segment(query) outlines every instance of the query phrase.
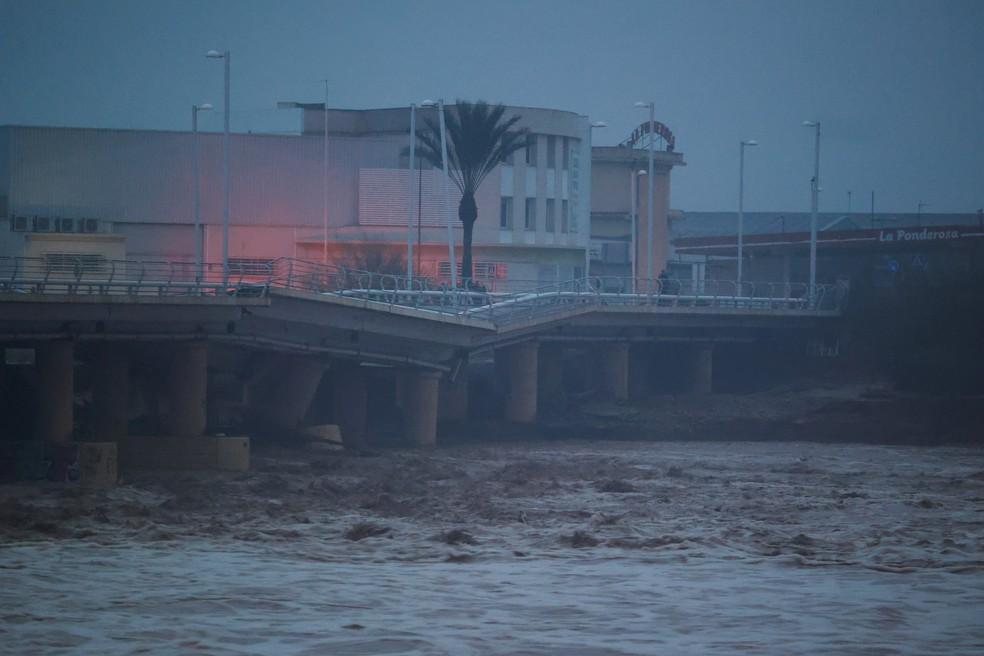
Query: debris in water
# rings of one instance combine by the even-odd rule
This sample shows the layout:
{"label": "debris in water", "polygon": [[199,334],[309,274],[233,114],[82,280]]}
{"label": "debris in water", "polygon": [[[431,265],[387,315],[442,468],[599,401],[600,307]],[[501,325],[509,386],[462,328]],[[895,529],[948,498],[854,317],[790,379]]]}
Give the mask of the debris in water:
{"label": "debris in water", "polygon": [[469,533],[462,529],[453,529],[436,536],[436,539],[450,545],[457,545],[462,544],[473,545],[477,544],[477,540]]}
{"label": "debris in water", "polygon": [[462,563],[471,562],[475,560],[474,556],[470,554],[450,554],[445,558],[445,562],[454,563]]}
{"label": "debris in water", "polygon": [[358,541],[370,537],[376,537],[385,535],[391,531],[390,527],[382,526],[377,524],[365,522],[361,522],[354,525],[347,530],[344,535],[345,539],[353,541]]}
{"label": "debris in water", "polygon": [[593,547],[599,545],[599,540],[590,534],[583,531],[575,531],[571,536],[562,536],[559,540],[566,545],[576,548]]}
{"label": "debris in water", "polygon": [[600,481],[595,483],[595,487],[599,492],[610,493],[629,493],[636,492],[637,488],[631,484],[621,479],[608,479],[610,480]]}

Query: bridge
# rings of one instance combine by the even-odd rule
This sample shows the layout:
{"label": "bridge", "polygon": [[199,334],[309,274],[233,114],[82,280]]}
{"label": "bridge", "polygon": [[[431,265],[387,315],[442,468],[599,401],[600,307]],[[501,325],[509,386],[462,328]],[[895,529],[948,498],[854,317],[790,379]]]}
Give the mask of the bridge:
{"label": "bridge", "polygon": [[503,390],[505,419],[523,424],[537,420],[537,407],[563,384],[562,358],[565,348],[589,348],[599,361],[595,375],[602,394],[624,401],[654,362],[638,355],[654,343],[672,344],[692,392],[709,392],[716,343],[761,340],[780,334],[813,332],[841,314],[845,292],[833,286],[788,283],[591,278],[544,285],[529,283],[507,293],[453,288],[427,281],[284,258],[262,266],[223,271],[221,264],[180,261],[111,261],[70,257],[54,259],[0,258],[0,340],[9,361],[33,357],[40,403],[33,429],[40,439],[63,443],[73,436],[77,369],[90,389],[93,427],[101,440],[126,436],[134,388],[153,388],[164,434],[198,436],[217,423],[234,379],[254,420],[280,430],[299,430],[327,371],[331,371],[331,415],[350,444],[364,440],[370,379],[389,376],[408,439],[421,446],[435,443],[438,415],[454,420],[468,416],[468,363],[491,355]]}

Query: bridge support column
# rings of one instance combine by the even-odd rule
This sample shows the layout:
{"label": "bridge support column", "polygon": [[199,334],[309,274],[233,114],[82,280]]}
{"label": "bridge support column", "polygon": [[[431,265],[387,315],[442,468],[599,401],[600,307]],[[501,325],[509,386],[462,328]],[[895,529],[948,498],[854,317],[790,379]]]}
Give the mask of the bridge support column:
{"label": "bridge support column", "polygon": [[713,343],[699,343],[691,347],[692,351],[687,360],[685,378],[687,382],[688,393],[702,395],[712,393],[713,353]]}
{"label": "bridge support column", "polygon": [[603,395],[607,398],[620,402],[628,400],[629,394],[629,344],[623,342],[602,345],[600,373],[600,381]]}
{"label": "bridge support column", "polygon": [[97,441],[110,442],[126,437],[128,432],[130,383],[128,355],[121,346],[107,344],[100,347],[96,352],[93,361],[93,422]]}
{"label": "bridge support column", "polygon": [[644,398],[650,393],[650,369],[653,360],[651,345],[642,343],[631,344],[629,351],[628,376],[628,395],[630,399],[639,399]]}
{"label": "bridge support column", "polygon": [[410,442],[419,447],[430,447],[436,445],[440,381],[440,372],[425,370],[411,370],[402,373],[400,380],[402,391],[401,395],[405,420],[405,430]]}
{"label": "bridge support column", "polygon": [[463,364],[453,382],[448,378],[441,378],[439,388],[439,418],[451,421],[466,421],[468,417],[468,406],[469,402],[467,365]]}
{"label": "bridge support column", "polygon": [[[363,368],[356,362],[340,362],[333,366],[332,393],[332,412],[335,423],[339,426],[344,444],[350,448],[358,448],[364,445],[366,438],[368,403],[368,394],[367,377]],[[403,399],[404,405],[407,399]]]}
{"label": "bridge support column", "polygon": [[74,425],[74,342],[67,340],[59,340],[40,344],[36,351],[36,364],[39,377],[39,392],[38,415],[36,424],[37,436],[41,440],[64,444],[72,439]]}
{"label": "bridge support column", "polygon": [[300,429],[323,376],[328,366],[326,362],[313,357],[287,356],[278,361],[267,384],[267,395],[263,403],[263,416],[274,427],[292,431]]}
{"label": "bridge support column", "polygon": [[496,351],[496,359],[502,358],[504,374],[506,378],[505,418],[509,421],[520,423],[534,423],[537,417],[538,365],[538,342],[530,341],[513,345]]}
{"label": "bridge support column", "polygon": [[537,377],[538,381],[538,400],[540,409],[547,411],[562,411],[565,405],[563,371],[563,356],[564,350],[561,344],[542,343],[539,348]]}
{"label": "bridge support column", "polygon": [[165,426],[168,433],[175,436],[199,436],[205,433],[207,416],[206,412],[207,382],[207,346],[205,342],[197,341],[180,344],[171,355],[169,385],[169,413],[165,420]]}

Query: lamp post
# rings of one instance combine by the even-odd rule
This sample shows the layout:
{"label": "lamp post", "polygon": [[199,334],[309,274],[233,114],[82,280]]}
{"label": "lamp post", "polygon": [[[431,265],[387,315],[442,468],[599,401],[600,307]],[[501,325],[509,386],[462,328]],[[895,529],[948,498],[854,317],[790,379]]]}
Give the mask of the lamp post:
{"label": "lamp post", "polygon": [[632,281],[631,291],[635,294],[637,287],[636,283],[637,275],[636,267],[637,265],[637,217],[638,195],[638,187],[637,180],[639,176],[647,175],[647,171],[643,170],[636,171],[634,168],[630,173],[630,194],[631,198],[630,229],[630,266]]}
{"label": "lamp post", "polygon": [[444,199],[444,210],[447,224],[448,246],[450,269],[450,277],[452,289],[457,289],[457,278],[453,231],[450,207],[448,180],[448,156],[443,98],[435,102],[427,99],[421,103],[421,107],[437,107],[439,115],[439,128],[441,133],[442,167],[443,172],[442,179],[442,187]]}
{"label": "lamp post", "polygon": [[[587,241],[584,253],[585,253],[584,279],[588,280],[590,275],[591,247],[590,209],[590,208],[588,210],[589,217],[587,233]],[[590,152],[593,145],[593,130],[609,127],[606,121],[594,121],[589,124],[589,129],[588,133],[589,139],[588,147]]]}
{"label": "lamp post", "polygon": [[324,106],[323,110],[324,116],[323,130],[324,128],[323,143],[323,178],[322,180],[323,192],[323,264],[327,265],[328,261],[328,180],[329,159],[328,114],[328,101],[329,95],[328,80],[324,78],[325,91]]}
{"label": "lamp post", "polygon": [[744,177],[744,159],[746,146],[755,146],[759,143],[755,140],[741,140],[740,145],[739,186],[738,213],[737,238],[737,282],[739,295],[741,295],[743,278],[743,211]]}
{"label": "lamp post", "polygon": [[205,54],[208,59],[223,59],[224,65],[224,119],[223,142],[223,193],[224,197],[223,206],[222,249],[223,285],[228,287],[229,271],[228,251],[229,241],[230,199],[229,154],[230,122],[230,54],[228,50],[221,52],[214,50],[210,50]]}
{"label": "lamp post", "polygon": [[654,206],[654,177],[655,125],[654,102],[640,102],[635,102],[635,106],[643,108],[648,107],[649,111],[649,149],[647,191],[648,202],[647,211],[647,277],[651,282],[653,278],[653,252]]}
{"label": "lamp post", "polygon": [[810,235],[809,278],[809,297],[811,301],[815,298],[816,278],[817,219],[818,209],[818,197],[820,186],[820,175],[819,171],[820,155],[820,135],[821,125],[819,121],[802,121],[802,127],[815,127],[815,145],[814,174],[811,184],[811,212]]}
{"label": "lamp post", "polygon": [[198,123],[198,111],[210,111],[213,105],[206,103],[192,105],[193,156],[194,198],[194,234],[195,270],[196,282],[201,282],[203,275],[202,248],[202,242],[200,212],[200,165]]}
{"label": "lamp post", "polygon": [[917,221],[916,225],[921,227],[921,217],[923,208],[929,206],[929,203],[924,202],[920,200],[917,204]]}
{"label": "lamp post", "polygon": [[413,179],[416,137],[415,124],[416,104],[410,103],[410,117],[409,138],[410,142],[409,151],[408,192],[408,213],[407,236],[407,271],[408,287],[412,286],[413,272],[413,222],[414,216]]}

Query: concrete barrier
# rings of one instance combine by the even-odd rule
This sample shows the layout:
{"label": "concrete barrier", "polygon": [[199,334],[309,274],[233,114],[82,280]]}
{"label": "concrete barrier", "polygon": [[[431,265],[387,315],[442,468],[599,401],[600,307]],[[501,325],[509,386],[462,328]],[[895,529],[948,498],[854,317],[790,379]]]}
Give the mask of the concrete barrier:
{"label": "concrete barrier", "polygon": [[116,442],[79,442],[78,460],[81,485],[89,487],[103,487],[115,485],[118,475],[118,448]]}
{"label": "concrete barrier", "polygon": [[124,471],[132,469],[192,470],[248,471],[250,460],[250,441],[249,437],[169,436],[167,437],[129,437],[118,442],[120,467]]}

